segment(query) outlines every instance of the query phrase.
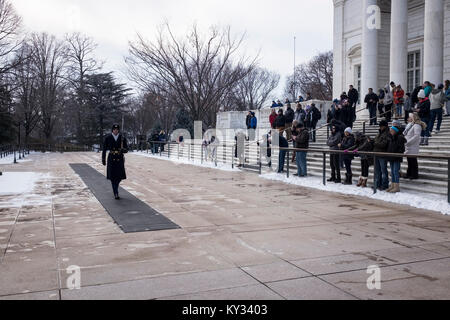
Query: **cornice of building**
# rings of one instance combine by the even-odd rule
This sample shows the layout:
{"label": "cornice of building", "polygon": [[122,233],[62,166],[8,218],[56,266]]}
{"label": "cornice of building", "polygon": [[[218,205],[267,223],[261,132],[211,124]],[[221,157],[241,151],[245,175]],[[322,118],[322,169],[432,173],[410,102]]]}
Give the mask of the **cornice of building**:
{"label": "cornice of building", "polygon": [[344,5],[346,0],[333,0],[333,3],[335,7],[339,6],[343,6]]}

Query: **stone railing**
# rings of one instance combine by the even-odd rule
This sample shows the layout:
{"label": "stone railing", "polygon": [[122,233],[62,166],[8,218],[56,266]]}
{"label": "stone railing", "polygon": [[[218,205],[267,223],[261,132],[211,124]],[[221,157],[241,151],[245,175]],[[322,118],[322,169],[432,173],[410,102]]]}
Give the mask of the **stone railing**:
{"label": "stone railing", "polygon": [[[231,133],[227,135],[227,139],[234,139],[234,135],[232,134],[233,130],[246,130],[246,117],[249,111],[230,111],[228,112],[219,112],[217,115],[217,129],[226,130]],[[258,126],[256,131],[256,135],[259,139],[271,129],[269,118],[273,108],[263,108],[259,110],[252,110],[256,115],[258,122]],[[310,100],[312,101],[302,102],[303,109],[307,109],[305,107],[314,103],[321,113],[322,118],[317,125],[320,126],[326,123],[327,114],[332,104],[332,101]],[[291,107],[295,112],[297,103],[291,103]],[[286,111],[288,105],[284,105],[283,110]],[[281,108],[276,108],[277,110]]]}

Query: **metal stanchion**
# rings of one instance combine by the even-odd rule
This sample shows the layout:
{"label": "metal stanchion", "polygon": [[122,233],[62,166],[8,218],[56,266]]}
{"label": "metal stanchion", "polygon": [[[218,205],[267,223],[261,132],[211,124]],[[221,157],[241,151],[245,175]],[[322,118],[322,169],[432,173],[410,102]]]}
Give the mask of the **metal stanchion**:
{"label": "metal stanchion", "polygon": [[323,185],[326,186],[326,153],[323,153]]}

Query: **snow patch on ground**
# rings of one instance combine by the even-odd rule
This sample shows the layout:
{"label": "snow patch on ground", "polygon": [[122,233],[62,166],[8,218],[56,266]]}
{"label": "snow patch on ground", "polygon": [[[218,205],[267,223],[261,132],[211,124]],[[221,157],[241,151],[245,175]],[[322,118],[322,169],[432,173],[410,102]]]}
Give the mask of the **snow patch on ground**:
{"label": "snow patch on ground", "polygon": [[367,197],[369,198],[398,204],[407,205],[417,208],[440,212],[445,215],[450,215],[450,205],[445,196],[429,194],[415,193],[410,191],[393,194],[385,192],[378,192],[374,194],[372,188],[359,188],[355,186],[351,186],[331,184],[324,186],[322,178],[315,177],[299,178],[294,176],[289,178],[284,174],[268,173],[260,176],[261,178],[274,181],[278,181],[299,186],[330,192]]}
{"label": "snow patch on ground", "polygon": [[43,175],[39,173],[31,172],[3,172],[3,174],[0,178],[0,195],[8,195],[23,194],[30,193],[34,188],[36,182],[41,179]]}
{"label": "snow patch on ground", "polygon": [[183,158],[177,159],[176,157],[174,158],[161,157],[156,155],[148,154],[144,152],[136,152],[131,154],[135,155],[151,158],[160,160],[169,161],[177,165],[181,164],[197,166],[206,168],[215,169],[223,171],[234,172],[238,172],[242,171],[235,167],[234,170],[231,165],[232,164],[217,163],[217,167],[214,162],[203,162],[203,163],[199,160],[198,159],[194,160],[190,160]]}
{"label": "snow patch on ground", "polygon": [[[12,154],[13,155],[9,155],[0,159],[0,165],[10,164],[14,164],[14,155]],[[17,153],[16,158],[17,163],[21,163],[34,161],[32,160],[27,158],[20,160],[18,155]],[[27,157],[29,157],[28,155]]]}
{"label": "snow patch on ground", "polygon": [[25,205],[30,206],[39,206],[51,203],[51,196],[44,196],[41,194],[34,193],[37,182],[46,179],[50,176],[47,174],[31,172],[4,172],[2,176],[0,176],[0,208],[17,208]]}

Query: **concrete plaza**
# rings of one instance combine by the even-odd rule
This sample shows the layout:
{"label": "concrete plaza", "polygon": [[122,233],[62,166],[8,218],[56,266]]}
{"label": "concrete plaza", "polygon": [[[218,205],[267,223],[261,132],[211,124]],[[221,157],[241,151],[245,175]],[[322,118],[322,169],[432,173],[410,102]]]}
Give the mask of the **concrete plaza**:
{"label": "concrete plaza", "polygon": [[[256,174],[245,172],[229,172],[186,165],[129,154],[126,162],[128,178],[121,186],[183,228],[177,230],[124,234],[81,180],[69,167],[69,163],[87,163],[104,174],[105,169],[100,162],[100,154],[93,153],[31,154],[32,161],[14,165],[0,165],[0,171],[43,172],[33,192],[20,201],[13,200],[19,195],[0,196],[0,299],[186,299],[190,300],[229,299],[450,299],[450,217],[434,212],[363,198],[323,192],[262,179]],[[374,265],[381,267],[381,290],[369,290],[367,286],[367,268]],[[68,266],[81,267],[81,290],[67,289]]]}

